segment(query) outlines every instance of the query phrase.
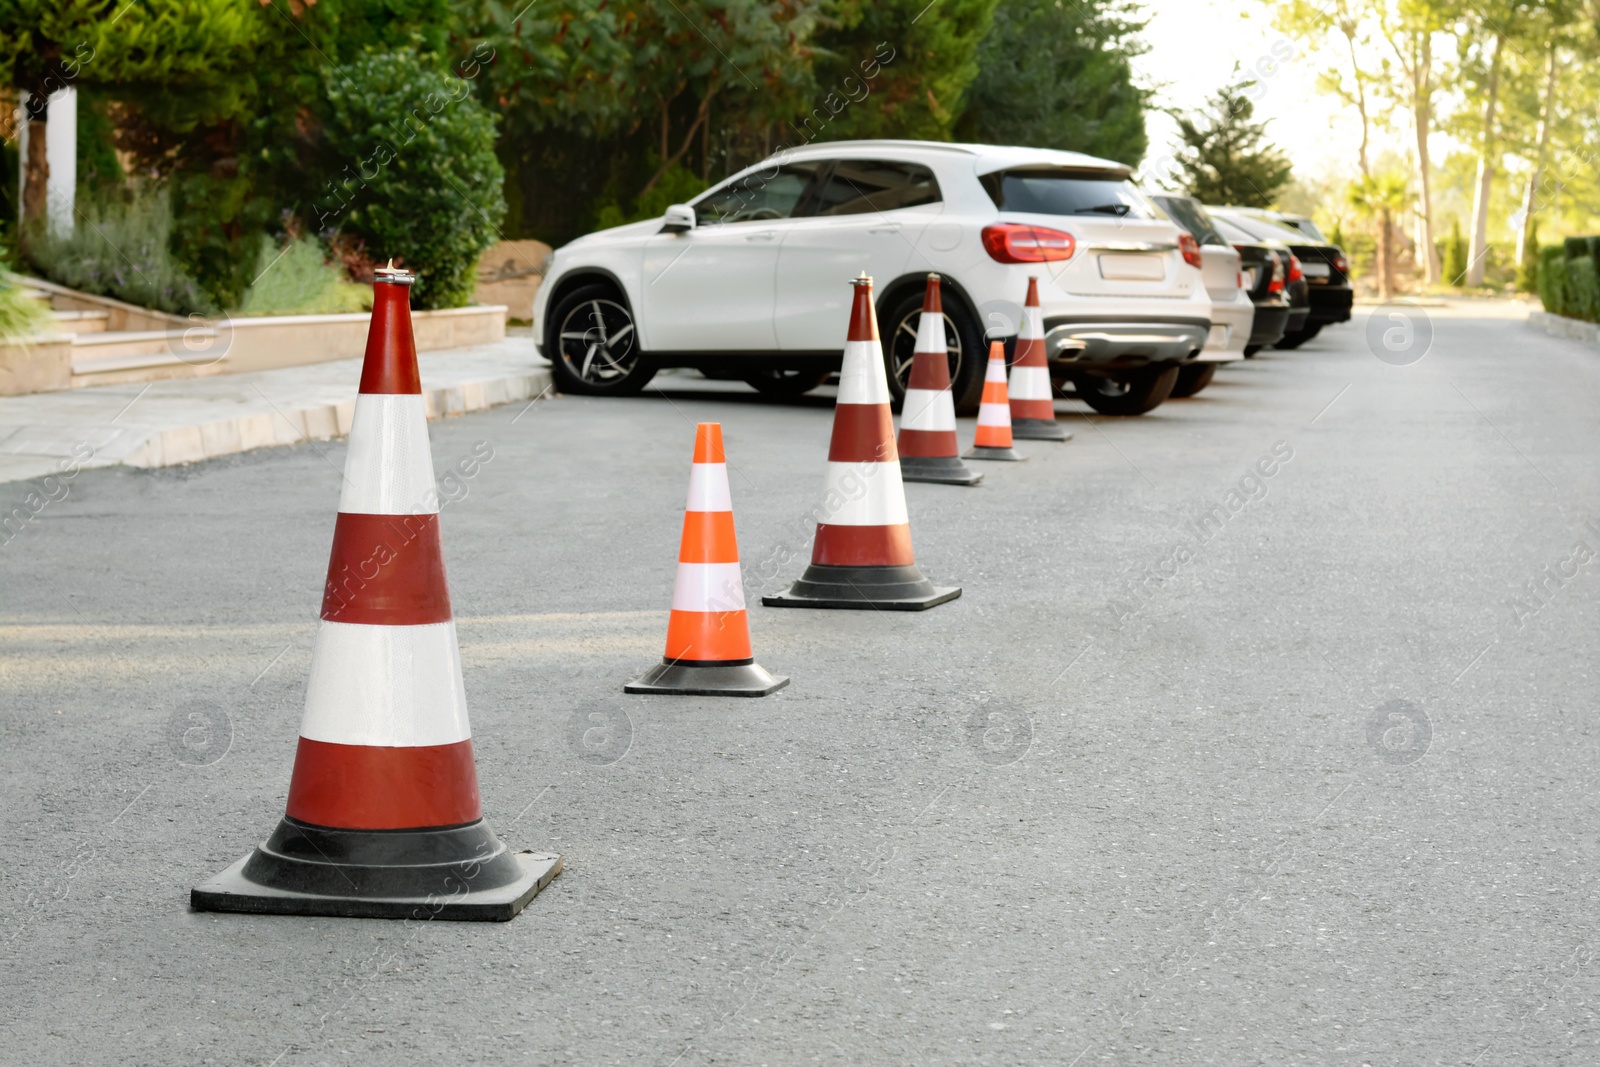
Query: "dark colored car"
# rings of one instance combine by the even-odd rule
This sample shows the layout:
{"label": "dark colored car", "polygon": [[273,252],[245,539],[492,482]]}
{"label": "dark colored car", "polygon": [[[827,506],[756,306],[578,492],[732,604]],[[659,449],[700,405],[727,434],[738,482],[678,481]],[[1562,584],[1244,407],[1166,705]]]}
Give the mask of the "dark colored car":
{"label": "dark colored car", "polygon": [[1315,336],[1323,326],[1350,320],[1352,314],[1353,294],[1348,275],[1349,265],[1344,252],[1338,246],[1310,239],[1302,230],[1269,221],[1246,209],[1228,208],[1208,208],[1215,217],[1220,216],[1257,239],[1284,242],[1300,261],[1308,288],[1310,312],[1304,326],[1290,331],[1278,344],[1278,348],[1294,348]]}
{"label": "dark colored car", "polygon": [[1308,305],[1298,309],[1291,308],[1288,289],[1287,249],[1274,248],[1271,243],[1254,240],[1244,231],[1222,219],[1213,219],[1216,229],[1241,255],[1240,269],[1244,277],[1244,284],[1256,308],[1250,336],[1243,352],[1248,358],[1284,337],[1291,323],[1291,315],[1298,311],[1301,322],[1309,311]]}

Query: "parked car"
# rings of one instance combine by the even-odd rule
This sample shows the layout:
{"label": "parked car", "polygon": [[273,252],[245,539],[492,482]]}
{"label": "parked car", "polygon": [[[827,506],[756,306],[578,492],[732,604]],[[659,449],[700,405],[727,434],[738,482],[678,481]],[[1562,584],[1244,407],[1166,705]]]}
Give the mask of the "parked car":
{"label": "parked car", "polygon": [[1201,247],[1203,279],[1212,303],[1211,328],[1206,345],[1195,361],[1183,367],[1171,395],[1175,397],[1194,396],[1210,383],[1219,364],[1244,359],[1244,348],[1251,338],[1255,309],[1250,294],[1245,287],[1241,253],[1220,233],[1198,200],[1190,196],[1168,193],[1153,193],[1149,196],[1175,222],[1198,241]]}
{"label": "parked car", "polygon": [[1124,165],[1076,153],[1024,148],[885,140],[820,143],[782,152],[654,219],[587,235],[554,252],[534,304],[534,337],[564,391],[595,394],[636,393],[661,366],[694,366],[725,374],[733,367],[763,392],[797,395],[815,386],[840,365],[853,277],[862,271],[872,276],[892,391],[904,393],[927,272],[941,273],[953,392],[959,411],[975,412],[981,394],[988,336],[1014,339],[1029,276],[1037,276],[1052,378],[1072,381],[1083,400],[1105,414],[1143,414],[1168,397],[1182,367],[1203,349],[1212,321],[1198,245],[1135,188]]}
{"label": "parked car", "polygon": [[1311,239],[1301,229],[1288,227],[1263,219],[1251,209],[1211,208],[1212,213],[1230,221],[1258,239],[1284,241],[1299,260],[1308,286],[1310,313],[1304,326],[1289,333],[1276,346],[1280,348],[1294,348],[1315,336],[1324,326],[1350,320],[1352,313],[1353,291],[1348,278],[1349,264],[1343,250],[1320,239]]}
{"label": "parked car", "polygon": [[1238,211],[1288,229],[1295,230],[1309,240],[1321,244],[1331,244],[1310,217],[1266,209],[1239,208]]}
{"label": "parked car", "polygon": [[1240,254],[1243,283],[1254,305],[1254,320],[1242,353],[1248,358],[1282,338],[1296,319],[1302,324],[1309,312],[1308,298],[1301,282],[1300,307],[1294,307],[1288,281],[1290,254],[1280,242],[1260,242],[1225,219],[1213,216],[1213,224]]}

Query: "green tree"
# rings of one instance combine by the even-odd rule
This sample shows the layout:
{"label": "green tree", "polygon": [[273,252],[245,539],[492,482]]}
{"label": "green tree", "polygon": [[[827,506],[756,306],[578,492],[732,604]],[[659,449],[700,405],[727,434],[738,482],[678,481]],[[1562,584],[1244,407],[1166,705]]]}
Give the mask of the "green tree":
{"label": "green tree", "polygon": [[1444,246],[1442,276],[1444,281],[1453,286],[1461,286],[1467,269],[1468,259],[1466,239],[1461,230],[1459,218],[1452,218],[1451,229]]}
{"label": "green tree", "polygon": [[994,13],[992,27],[977,51],[978,75],[968,91],[967,104],[955,127],[957,139],[983,143],[1024,145],[1078,151],[1136,165],[1149,146],[1144,117],[1150,94],[1134,84],[1131,59],[1146,50],[1137,36],[1147,22],[1128,0],[1002,0]]}
{"label": "green tree", "polygon": [[819,141],[882,136],[947,141],[964,106],[964,96],[979,73],[978,48],[989,33],[998,0],[942,0],[932,9],[926,0],[838,0],[836,22],[816,35],[816,78],[820,92],[849,100],[846,78],[860,78],[861,64],[876,59],[880,68],[865,99],[835,111],[829,105],[826,122],[814,135]]}
{"label": "green tree", "polygon": [[420,308],[456,307],[471,300],[478,256],[495,240],[504,211],[503,171],[495,153],[495,122],[463,82],[436,65],[402,52],[374,53],[326,74],[318,153],[325,195],[317,201],[317,230],[352,234],[365,242],[368,253],[380,260],[391,257],[418,272],[412,300]]}
{"label": "green tree", "polygon": [[1404,208],[1408,195],[1405,180],[1402,176],[1392,173],[1383,173],[1371,176],[1365,176],[1352,183],[1348,195],[1349,203],[1361,214],[1375,220],[1377,226],[1376,269],[1380,299],[1386,301],[1392,298],[1395,290],[1393,240],[1394,214]]}
{"label": "green tree", "polygon": [[1254,105],[1245,92],[1251,82],[1226,85],[1210,98],[1205,114],[1175,114],[1183,147],[1177,160],[1187,192],[1208,204],[1269,207],[1291,180],[1291,163],[1266,137],[1266,123],[1253,121]]}
{"label": "green tree", "polygon": [[[182,96],[196,109],[214,116],[236,111],[243,92],[235,73],[247,65],[263,34],[260,16],[235,0],[143,0],[139,4],[106,0],[9,0],[0,6],[0,63],[33,128],[25,161],[24,220],[33,224],[43,220],[49,172],[44,129],[48,121],[48,97],[68,85],[113,86],[127,95]],[[6,137],[11,137],[9,114],[4,118]]]}

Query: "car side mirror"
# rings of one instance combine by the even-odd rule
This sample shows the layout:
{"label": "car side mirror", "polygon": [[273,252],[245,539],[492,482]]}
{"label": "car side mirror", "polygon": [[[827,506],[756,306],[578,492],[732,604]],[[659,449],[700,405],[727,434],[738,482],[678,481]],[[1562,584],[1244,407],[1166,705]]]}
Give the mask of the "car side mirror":
{"label": "car side mirror", "polygon": [[680,233],[690,231],[696,227],[697,220],[695,210],[692,206],[684,204],[674,204],[667,208],[663,217],[662,233]]}

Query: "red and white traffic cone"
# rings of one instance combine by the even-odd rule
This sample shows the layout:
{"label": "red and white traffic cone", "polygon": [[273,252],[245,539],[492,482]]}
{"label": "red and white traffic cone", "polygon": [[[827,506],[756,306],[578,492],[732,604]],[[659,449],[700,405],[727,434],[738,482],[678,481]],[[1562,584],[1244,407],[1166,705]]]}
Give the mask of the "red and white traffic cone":
{"label": "red and white traffic cone", "polygon": [[1021,333],[1017,340],[1009,381],[1009,403],[1012,431],[1015,438],[1065,442],[1072,436],[1057,423],[1051,380],[1046,359],[1042,313],[1038,293],[1037,278],[1029,276]]}
{"label": "red and white traffic cone", "polygon": [[363,917],[509,920],[560,872],[560,856],[510,851],[482,818],[457,639],[448,593],[437,511],[438,502],[408,303],[412,275],[389,267],[376,273],[373,313],[347,454],[345,473],[286,814],[270,838],[250,855],[191,891],[191,905],[198,910]]}
{"label": "red and white traffic cone", "polygon": [[844,351],[830,449],[824,502],[818,509],[812,563],[787,592],[762,597],[767,606],[923,610],[960,596],[960,587],[935,587],[915,564],[882,350],[872,298],[872,280],[864,273],[856,279],[848,336]]}
{"label": "red and white traffic cone", "polygon": [[996,339],[991,344],[975,434],[974,446],[964,456],[968,459],[1022,461],[1027,459],[1014,450],[1007,385],[1004,346]]}
{"label": "red and white traffic cone", "polygon": [[774,677],[754,661],[742,582],[729,483],[720,423],[699,423],[697,429],[664,661],[624,688],[627,693],[761,697],[788,685],[788,677]]}
{"label": "red and white traffic cone", "polygon": [[920,316],[912,367],[904,397],[898,445],[903,480],[975,486],[983,476],[970,470],[960,458],[941,299],[939,274],[928,274],[923,308]]}

